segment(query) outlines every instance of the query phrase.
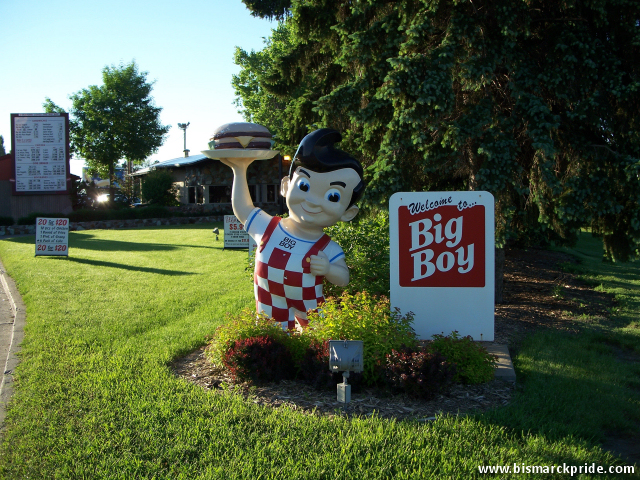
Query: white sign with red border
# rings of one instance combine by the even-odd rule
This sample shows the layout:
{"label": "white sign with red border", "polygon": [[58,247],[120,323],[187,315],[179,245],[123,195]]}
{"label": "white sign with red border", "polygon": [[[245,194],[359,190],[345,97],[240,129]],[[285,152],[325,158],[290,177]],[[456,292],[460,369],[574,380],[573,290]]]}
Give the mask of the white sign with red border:
{"label": "white sign with red border", "polygon": [[399,308],[401,313],[414,312],[414,328],[419,338],[428,340],[435,334],[447,335],[456,329],[462,337],[469,335],[478,341],[494,341],[494,261],[495,255],[494,198],[490,193],[482,191],[464,192],[403,192],[394,194],[390,199],[390,298],[392,308]]}
{"label": "white sign with red border", "polygon": [[68,242],[69,222],[69,218],[50,218],[36,217],[36,229],[35,256],[68,256]]}
{"label": "white sign with red border", "polygon": [[244,229],[243,224],[239,221],[235,215],[224,215],[224,248],[239,249],[249,249],[249,235]]}

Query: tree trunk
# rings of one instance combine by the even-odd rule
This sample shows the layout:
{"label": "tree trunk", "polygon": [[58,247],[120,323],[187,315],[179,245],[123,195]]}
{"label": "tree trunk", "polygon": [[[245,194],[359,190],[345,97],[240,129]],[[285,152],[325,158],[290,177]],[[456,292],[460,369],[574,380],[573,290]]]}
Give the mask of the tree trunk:
{"label": "tree trunk", "polygon": [[495,304],[499,304],[503,303],[504,272],[505,258],[505,252],[504,248],[495,248]]}

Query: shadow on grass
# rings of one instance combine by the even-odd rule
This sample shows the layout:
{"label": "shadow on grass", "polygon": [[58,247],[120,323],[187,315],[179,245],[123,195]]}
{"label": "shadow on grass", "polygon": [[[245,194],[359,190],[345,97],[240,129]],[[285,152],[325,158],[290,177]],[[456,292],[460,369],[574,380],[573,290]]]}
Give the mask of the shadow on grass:
{"label": "shadow on grass", "polygon": [[[592,445],[603,445],[609,442],[637,442],[640,438],[640,414],[636,406],[640,403],[640,382],[638,378],[640,357],[634,349],[638,347],[638,336],[619,331],[615,332],[595,326],[583,326],[578,335],[555,332],[541,332],[529,338],[514,361],[518,376],[518,393],[506,407],[489,412],[478,417],[481,421],[506,427],[516,432],[526,432],[542,435],[551,440],[556,441],[566,438],[580,439]],[[607,449],[631,461],[640,463],[640,455],[608,446]]]}
{"label": "shadow on grass", "polygon": [[175,250],[181,248],[196,248],[213,249],[216,248],[212,246],[194,245],[168,244],[154,243],[144,243],[115,240],[109,240],[92,238],[94,235],[70,236],[69,247],[87,250],[108,251],[166,251]]}
{"label": "shadow on grass", "polygon": [[[69,232],[69,248],[75,248],[87,250],[108,251],[166,251],[175,250],[179,248],[221,249],[222,247],[199,245],[193,245],[148,243],[132,242],[117,240],[97,239],[94,235],[90,234],[74,235],[74,232]],[[35,239],[34,235],[27,236],[11,237],[4,240],[23,244],[31,244],[35,245]]]}
{"label": "shadow on grass", "polygon": [[68,261],[90,265],[128,270],[149,273],[173,276],[193,275],[196,273],[188,272],[153,268],[133,266],[119,263],[96,260],[82,259],[69,256],[71,257],[65,257]]}

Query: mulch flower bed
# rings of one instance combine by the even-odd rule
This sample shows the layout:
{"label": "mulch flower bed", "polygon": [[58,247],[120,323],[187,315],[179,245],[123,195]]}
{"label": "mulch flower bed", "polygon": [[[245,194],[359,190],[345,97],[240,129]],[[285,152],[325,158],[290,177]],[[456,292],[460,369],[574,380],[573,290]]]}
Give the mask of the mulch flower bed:
{"label": "mulch flower bed", "polygon": [[[235,383],[225,370],[208,362],[203,347],[173,362],[171,366],[176,375],[211,392],[234,392],[243,396],[247,401],[273,408],[290,408],[310,415],[371,416],[400,420],[428,421],[443,413],[460,414],[489,410],[508,404],[515,388],[514,384],[496,380],[482,385],[455,385],[444,393],[431,400],[418,400],[402,395],[391,395],[381,390],[365,389],[357,393],[352,392],[351,402],[347,405],[336,402],[336,391],[320,391],[300,382],[288,381],[262,386],[255,386],[244,383]],[[558,265],[573,262],[572,257],[561,253],[535,249],[524,250],[507,249],[505,264],[504,304],[496,305],[495,330],[495,343],[508,344],[512,357],[525,336],[538,330],[548,328],[577,333],[578,328],[573,318],[582,315],[608,317],[608,309],[615,304],[610,296],[594,290],[571,274],[562,271]]]}

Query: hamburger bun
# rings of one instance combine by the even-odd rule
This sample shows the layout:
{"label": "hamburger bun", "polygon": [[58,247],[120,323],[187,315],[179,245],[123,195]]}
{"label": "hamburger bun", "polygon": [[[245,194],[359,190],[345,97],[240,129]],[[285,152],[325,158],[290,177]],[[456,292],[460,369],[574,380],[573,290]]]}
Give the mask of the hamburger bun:
{"label": "hamburger bun", "polygon": [[222,125],[215,130],[209,142],[209,147],[211,150],[230,149],[241,149],[270,150],[273,144],[272,136],[268,129],[262,125],[245,122],[236,122]]}

